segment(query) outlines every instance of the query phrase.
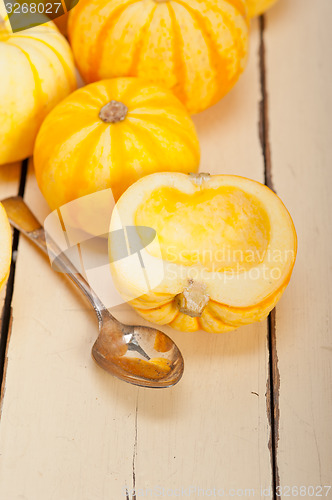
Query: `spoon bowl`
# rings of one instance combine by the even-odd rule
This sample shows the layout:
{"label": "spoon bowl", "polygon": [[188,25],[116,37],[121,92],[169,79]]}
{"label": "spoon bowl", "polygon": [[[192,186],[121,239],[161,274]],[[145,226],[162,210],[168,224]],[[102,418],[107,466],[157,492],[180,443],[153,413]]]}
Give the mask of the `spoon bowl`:
{"label": "spoon bowl", "polygon": [[99,326],[100,332],[98,337],[92,348],[92,356],[99,366],[121,379],[136,385],[154,388],[169,387],[178,382],[182,375],[184,366],[183,358],[179,350],[172,340],[162,332],[154,328],[141,326],[124,325],[113,318],[110,314],[103,313],[102,322]]}
{"label": "spoon bowl", "polygon": [[57,268],[61,269],[81,291],[89,301],[94,309],[98,319],[99,329],[99,335],[92,348],[92,357],[100,367],[123,381],[143,387],[158,388],[171,387],[179,381],[184,371],[184,362],[181,353],[176,345],[169,337],[159,330],[149,327],[123,324],[114,318],[82,275],[66,255],[48,235],[46,236],[44,229],[21,197],[16,196],[1,201],[7,213],[11,225],[23,233],[54,261],[56,259]]}

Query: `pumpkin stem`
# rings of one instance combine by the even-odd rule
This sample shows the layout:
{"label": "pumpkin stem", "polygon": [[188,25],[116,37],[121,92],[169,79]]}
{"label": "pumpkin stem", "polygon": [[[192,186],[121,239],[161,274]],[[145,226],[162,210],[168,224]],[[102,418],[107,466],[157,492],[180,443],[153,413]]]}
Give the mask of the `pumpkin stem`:
{"label": "pumpkin stem", "polygon": [[190,179],[194,181],[198,186],[202,185],[202,183],[209,180],[210,178],[210,174],[208,173],[200,173],[196,174],[194,173],[190,173],[189,175]]}
{"label": "pumpkin stem", "polygon": [[190,279],[187,286],[182,293],[177,295],[177,304],[180,311],[181,312],[192,317],[200,317],[209,301],[209,296],[206,292],[206,288],[205,284],[200,283]]}
{"label": "pumpkin stem", "polygon": [[99,118],[106,123],[117,123],[122,121],[126,118],[128,111],[127,106],[121,102],[113,100],[108,103],[102,107],[99,113]]}

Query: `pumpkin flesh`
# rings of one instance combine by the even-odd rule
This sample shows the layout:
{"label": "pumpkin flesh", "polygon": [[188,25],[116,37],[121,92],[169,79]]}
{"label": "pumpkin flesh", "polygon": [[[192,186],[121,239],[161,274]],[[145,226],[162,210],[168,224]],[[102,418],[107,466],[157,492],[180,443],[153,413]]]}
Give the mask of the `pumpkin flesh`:
{"label": "pumpkin flesh", "polygon": [[[217,272],[231,270],[241,265],[246,269],[255,265],[262,260],[269,241],[269,220],[265,211],[258,199],[237,188],[225,186],[212,190],[208,189],[197,191],[192,195],[186,194],[174,188],[163,187],[152,192],[136,211],[135,222],[136,226],[149,226],[156,230],[163,259],[180,264],[188,265],[199,264],[205,267],[209,271]],[[153,249],[149,251],[153,256]]]}

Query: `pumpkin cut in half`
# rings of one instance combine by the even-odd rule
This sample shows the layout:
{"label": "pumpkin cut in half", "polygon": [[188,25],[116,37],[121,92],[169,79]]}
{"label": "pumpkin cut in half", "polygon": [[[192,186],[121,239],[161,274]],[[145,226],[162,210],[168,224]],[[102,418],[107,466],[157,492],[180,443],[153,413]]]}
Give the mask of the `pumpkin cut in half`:
{"label": "pumpkin cut in half", "polygon": [[[122,297],[131,304],[142,317],[155,323],[166,324],[183,331],[193,331],[201,329],[211,332],[224,332],[266,318],[281,296],[289,281],[295,260],[297,247],[296,233],[291,217],[280,199],[267,187],[257,182],[238,176],[198,174],[192,175],[161,173],[145,177],[130,187],[119,200],[113,212],[110,229],[109,250],[113,278]],[[141,239],[140,252],[132,252],[129,244],[127,258],[121,258],[121,245],[114,236],[119,229],[129,228],[136,227],[137,237]],[[144,244],[144,228],[155,229],[155,238]]]}
{"label": "pumpkin cut in half", "polygon": [[0,290],[2,289],[8,277],[10,268],[11,260],[12,239],[12,235],[7,215],[4,208],[0,202]]}

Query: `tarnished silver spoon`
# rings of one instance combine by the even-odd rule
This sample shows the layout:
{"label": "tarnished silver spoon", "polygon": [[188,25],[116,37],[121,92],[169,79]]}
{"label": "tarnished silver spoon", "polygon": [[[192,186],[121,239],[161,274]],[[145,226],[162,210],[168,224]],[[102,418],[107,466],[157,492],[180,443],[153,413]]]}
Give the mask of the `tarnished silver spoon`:
{"label": "tarnished silver spoon", "polygon": [[65,254],[61,252],[53,240],[47,234],[47,243],[44,229],[21,197],[11,197],[2,201],[11,225],[23,233],[45,253],[56,260],[57,265],[85,295],[93,307],[97,316],[99,325],[99,335],[92,348],[92,355],[97,364],[110,373],[122,380],[135,385],[153,388],[162,388],[174,386],[181,378],[184,368],[183,358],[178,348],[170,338],[159,330],[149,327],[122,324],[113,317],[84,278]]}

